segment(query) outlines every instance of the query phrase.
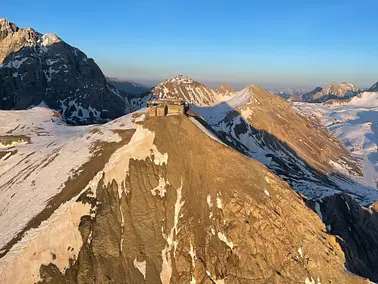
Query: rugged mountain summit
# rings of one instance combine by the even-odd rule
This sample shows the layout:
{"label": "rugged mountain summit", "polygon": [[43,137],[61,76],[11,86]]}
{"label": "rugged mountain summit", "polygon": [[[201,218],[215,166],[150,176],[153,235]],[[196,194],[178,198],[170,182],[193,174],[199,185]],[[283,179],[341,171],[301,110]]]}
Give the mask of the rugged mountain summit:
{"label": "rugged mountain summit", "polygon": [[23,109],[43,103],[60,112],[67,122],[77,124],[82,124],[104,122],[134,110],[123,97],[116,88],[109,84],[97,64],[78,49],[67,44],[54,34],[41,34],[30,28],[20,29],[14,24],[4,19],[0,19],[0,109]]}
{"label": "rugged mountain summit", "polygon": [[[229,283],[365,283],[365,281],[344,271],[344,255],[334,237],[327,234],[324,226],[316,215],[288,185],[259,163],[220,143],[195,120],[180,116],[145,118],[143,113],[130,114],[100,126],[84,126],[68,127],[46,109],[36,108],[21,112],[6,112],[12,118],[0,126],[2,132],[10,136],[29,135],[30,141],[5,150],[16,152],[5,156],[0,161],[1,168],[0,183],[7,190],[0,190],[1,206],[0,224],[10,226],[1,232],[0,279],[3,283]],[[59,166],[58,174],[52,179],[50,173]],[[79,158],[68,159],[73,155]],[[1,119],[5,114],[0,112]]]}
{"label": "rugged mountain summit", "polygon": [[199,105],[201,106],[212,105],[219,101],[223,96],[227,96],[231,90],[229,87],[224,86],[217,89],[219,91],[216,91],[186,76],[182,75],[178,75],[157,85],[152,91],[155,97],[160,98],[172,98],[181,99],[185,101],[190,104]]}
{"label": "rugged mountain summit", "polygon": [[322,88],[318,87],[312,91],[306,94],[302,94],[302,101],[311,102],[324,102],[331,99],[342,99],[349,98],[358,94],[358,89],[355,85],[351,83],[344,82],[342,83],[329,83],[326,87]]}

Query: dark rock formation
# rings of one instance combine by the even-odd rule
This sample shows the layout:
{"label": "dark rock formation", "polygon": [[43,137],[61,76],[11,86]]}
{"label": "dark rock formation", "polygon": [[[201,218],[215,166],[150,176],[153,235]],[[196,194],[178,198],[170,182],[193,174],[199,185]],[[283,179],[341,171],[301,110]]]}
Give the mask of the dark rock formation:
{"label": "dark rock formation", "polygon": [[69,45],[53,34],[41,34],[30,28],[22,29],[4,19],[0,19],[0,109],[25,109],[43,103],[49,107],[59,111],[67,122],[77,124],[99,123],[108,121],[129,112],[135,110],[125,98],[127,94],[122,94],[108,82],[97,64],[78,49]]}
{"label": "dark rock formation", "polygon": [[320,212],[324,223],[326,224],[328,232],[334,235],[338,236],[338,241],[344,252],[346,257],[346,269],[356,274],[366,277],[375,282],[378,282],[378,212],[375,205],[368,209],[360,206],[355,200],[348,195],[344,194],[337,194],[326,198],[311,207],[318,207],[315,211]]}

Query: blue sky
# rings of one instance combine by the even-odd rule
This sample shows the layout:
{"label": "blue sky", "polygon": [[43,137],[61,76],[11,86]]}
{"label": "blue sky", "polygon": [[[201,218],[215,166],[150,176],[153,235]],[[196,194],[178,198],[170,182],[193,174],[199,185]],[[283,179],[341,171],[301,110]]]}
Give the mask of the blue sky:
{"label": "blue sky", "polygon": [[0,17],[4,17],[22,27],[31,27],[43,33],[55,33],[70,44],[79,48],[98,63],[106,75],[143,82],[157,82],[178,74],[184,74],[212,86],[222,83],[227,83],[235,87],[241,87],[250,83],[260,84],[264,87],[312,87],[326,84],[333,81],[352,81],[362,88],[370,86],[378,80],[378,18],[375,13],[378,9],[378,1],[372,0],[348,1],[330,0],[306,1],[289,0],[273,1],[204,0],[201,1],[163,0],[107,1],[39,1],[5,1],[1,4]]}

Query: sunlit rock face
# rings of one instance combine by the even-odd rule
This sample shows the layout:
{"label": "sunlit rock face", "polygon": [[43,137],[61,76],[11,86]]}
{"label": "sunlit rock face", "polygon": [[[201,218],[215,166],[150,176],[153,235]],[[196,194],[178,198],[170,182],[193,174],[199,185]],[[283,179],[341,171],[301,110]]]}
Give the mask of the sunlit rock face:
{"label": "sunlit rock face", "polygon": [[[22,191],[13,196],[26,204],[31,197],[35,206],[21,211],[16,200],[11,199],[6,209],[8,218],[19,211],[19,219],[26,219],[25,225],[20,227],[22,234],[15,232],[1,239],[0,280],[5,283],[248,283],[304,283],[308,281],[355,283],[364,283],[362,279],[344,272],[344,255],[334,237],[329,235],[318,217],[287,184],[262,165],[219,142],[190,118],[178,116],[148,118],[142,113],[131,114],[101,126],[77,126],[74,131],[57,119],[49,120],[47,112],[37,108],[25,112],[34,112],[38,130],[50,133],[47,140],[30,130],[31,144],[16,146],[20,153],[34,153],[30,157],[35,165],[40,162],[41,166],[29,168],[17,154],[9,158],[8,163],[19,163],[18,167],[7,170],[1,177],[1,184],[7,183],[11,195],[34,181],[36,188],[33,197]],[[53,181],[36,196],[42,178],[48,179],[62,157],[79,154],[75,149],[80,149],[81,159],[66,159],[66,164]],[[45,156],[49,150],[38,152],[38,147],[51,148],[55,158]],[[7,129],[17,136],[19,130],[12,122]],[[20,118],[22,126],[31,123]],[[72,167],[70,177],[64,172]]]}

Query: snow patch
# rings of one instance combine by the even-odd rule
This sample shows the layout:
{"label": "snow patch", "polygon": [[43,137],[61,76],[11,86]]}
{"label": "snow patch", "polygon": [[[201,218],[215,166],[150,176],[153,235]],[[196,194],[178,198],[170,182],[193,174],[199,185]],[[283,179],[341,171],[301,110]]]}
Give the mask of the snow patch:
{"label": "snow patch", "polygon": [[133,262],[135,268],[137,268],[143,276],[145,280],[146,276],[146,260],[139,262],[136,257]]}
{"label": "snow patch", "polygon": [[218,233],[217,235],[219,239],[223,242],[231,249],[233,249],[234,245],[232,241],[229,241],[225,235],[223,233],[219,232]]}
{"label": "snow patch", "polygon": [[165,195],[166,191],[166,186],[170,184],[168,180],[165,180],[165,178],[161,176],[159,178],[159,182],[158,186],[157,186],[151,190],[152,195],[155,196],[158,194],[162,199]]}
{"label": "snow patch", "polygon": [[181,185],[177,189],[176,193],[177,195],[175,204],[174,221],[173,226],[169,234],[165,234],[162,226],[162,234],[167,243],[166,247],[162,251],[162,260],[163,260],[161,273],[160,274],[160,278],[162,283],[169,283],[172,275],[172,263],[171,254],[173,248],[173,255],[175,256],[176,247],[178,241],[174,240],[175,236],[177,236],[178,230],[178,224],[180,216],[180,211],[186,201],[181,201],[182,197],[182,189],[183,183],[181,179]]}
{"label": "snow patch", "polygon": [[216,204],[218,209],[223,209],[223,206],[221,198],[221,194],[219,193],[218,192],[216,200]]}

